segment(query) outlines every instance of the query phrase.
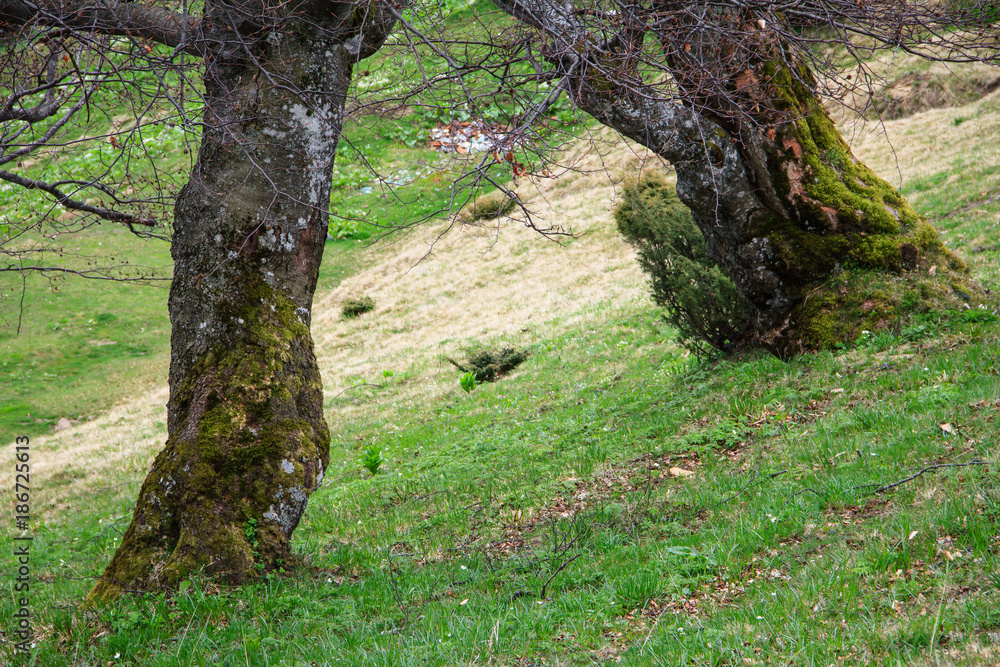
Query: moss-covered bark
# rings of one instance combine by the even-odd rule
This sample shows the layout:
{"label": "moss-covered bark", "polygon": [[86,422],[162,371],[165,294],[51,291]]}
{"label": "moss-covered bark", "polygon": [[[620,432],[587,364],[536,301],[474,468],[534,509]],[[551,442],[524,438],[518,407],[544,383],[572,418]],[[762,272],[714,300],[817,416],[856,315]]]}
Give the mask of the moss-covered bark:
{"label": "moss-covered bark", "polygon": [[[704,197],[686,197],[709,244],[709,254],[724,267],[756,309],[756,341],[783,356],[855,339],[861,331],[898,325],[911,304],[931,307],[927,298],[911,298],[914,291],[937,295],[934,300],[945,306],[955,306],[941,284],[962,284],[956,295],[971,290],[962,262],[945,248],[933,227],[910,207],[898,191],[854,156],[814,92],[818,88],[810,70],[771,35],[758,29],[754,20],[736,9],[719,6],[691,21],[687,34],[697,45],[683,48],[663,38],[674,79],[686,103],[717,124],[720,130],[708,134],[704,149],[711,163],[728,139],[735,145],[756,205],[736,211],[722,204],[706,212]],[[705,166],[675,162],[679,175],[679,192],[688,172]],[[711,38],[723,26],[722,39]],[[928,275],[932,266],[938,277]]]}
{"label": "moss-covered bark", "polygon": [[788,287],[792,307],[777,325],[759,333],[761,342],[783,355],[854,340],[861,331],[896,326],[914,303],[929,308],[929,299],[912,299],[913,291],[936,295],[940,304],[953,303],[936,285],[951,282],[965,286],[956,295],[975,289],[967,280],[965,264],[945,247],[932,225],[913,210],[898,191],[855,157],[813,91],[814,82],[808,68],[774,59],[761,64],[761,84],[772,102],[771,123],[763,132],[764,165],[753,165],[750,169],[766,168],[770,192],[761,198],[779,201],[782,208],[756,216],[745,232],[772,247],[773,270]]}
{"label": "moss-covered bark", "polygon": [[297,315],[293,303],[264,282],[241,289],[240,298],[218,302],[217,320],[233,323],[172,388],[171,417],[176,426],[143,484],[133,519],[114,558],[90,597],[96,602],[129,590],[174,586],[198,569],[234,584],[292,563],[289,539],[304,510],[307,498],[321,481],[328,459],[329,433],[322,414],[322,387],[309,332]]}
{"label": "moss-covered bark", "polygon": [[[374,51],[388,33],[393,20],[372,10],[353,23],[352,4],[304,3],[281,5],[288,14],[263,35],[249,12],[242,40],[220,28],[220,47],[205,63],[205,123],[197,164],[176,202],[172,252],[175,268],[169,303],[172,324],[168,440],[142,486],[131,523],[111,563],[87,599],[93,605],[113,598],[125,591],[172,587],[197,570],[236,584],[292,562],[290,539],[328,463],[329,433],[322,411],[322,387],[309,330],[313,295],[326,236],[332,167],[353,63]],[[231,6],[206,2],[206,18],[228,28],[232,19]]]}
{"label": "moss-covered bark", "polygon": [[[955,297],[971,291],[962,263],[943,246],[932,226],[914,212],[896,190],[855,158],[814,94],[812,75],[778,39],[782,31],[770,29],[748,8],[721,4],[697,6],[672,0],[654,0],[651,15],[627,3],[614,14],[611,39],[602,39],[586,20],[547,0],[494,0],[500,9],[573,47],[572,52],[558,51],[549,60],[568,81],[574,103],[599,121],[652,150],[675,166],[678,194],[705,238],[707,256],[724,270],[754,309],[755,340],[782,357],[849,339],[871,321],[854,313],[870,313],[872,300],[854,294],[856,308],[839,297],[816,299],[832,289],[851,291],[839,277],[847,270],[863,277],[849,284],[900,283],[906,284],[890,316],[877,321],[894,327],[910,306],[952,305],[939,288],[950,284]],[[848,325],[836,328],[820,325],[830,312],[816,303],[836,304]],[[642,61],[650,62],[648,78],[642,80],[643,67],[622,69],[615,64]],[[640,35],[655,36],[660,48],[652,55]],[[671,74],[668,83],[659,78],[663,70]],[[912,295],[931,294],[932,300]]]}

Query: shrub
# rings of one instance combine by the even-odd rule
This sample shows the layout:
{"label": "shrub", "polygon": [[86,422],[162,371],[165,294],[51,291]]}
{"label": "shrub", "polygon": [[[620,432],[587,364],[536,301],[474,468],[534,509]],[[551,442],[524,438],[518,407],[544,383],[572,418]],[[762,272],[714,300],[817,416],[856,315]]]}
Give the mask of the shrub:
{"label": "shrub", "polygon": [[357,298],[350,298],[345,301],[342,308],[342,316],[345,318],[354,318],[371,311],[375,309],[375,302],[373,298],[365,296]]}
{"label": "shrub", "polygon": [[[447,357],[446,359],[464,373],[470,380],[463,379],[463,389],[470,391],[477,384],[485,382],[494,382],[511,371],[527,359],[528,354],[526,350],[520,350],[512,348],[490,349],[483,348],[472,353],[464,364]],[[466,388],[471,381],[475,383]]]}
{"label": "shrub", "polygon": [[467,208],[462,215],[471,221],[475,220],[494,219],[506,214],[510,212],[515,206],[515,200],[502,191],[498,190],[476,198]]}
{"label": "shrub", "polygon": [[653,174],[625,187],[623,200],[614,213],[618,228],[628,243],[636,248],[641,269],[649,276],[652,295],[657,304],[666,308],[665,319],[678,329],[681,343],[698,353],[704,351],[706,345],[721,351],[732,351],[751,315],[751,307],[720,267],[707,256],[705,242],[688,208],[678,200],[674,187],[661,176]]}

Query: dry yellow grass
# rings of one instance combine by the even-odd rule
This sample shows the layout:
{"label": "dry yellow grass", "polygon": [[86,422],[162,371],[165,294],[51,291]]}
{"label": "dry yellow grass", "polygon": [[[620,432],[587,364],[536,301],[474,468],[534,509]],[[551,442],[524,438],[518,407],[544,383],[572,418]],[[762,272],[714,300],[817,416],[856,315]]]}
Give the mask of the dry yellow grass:
{"label": "dry yellow grass", "polygon": [[[443,225],[418,230],[397,247],[380,251],[386,256],[318,301],[313,330],[327,394],[336,394],[357,383],[382,381],[381,371],[417,371],[401,391],[374,406],[345,407],[327,415],[332,424],[353,419],[367,419],[366,412],[374,409],[383,417],[396,401],[425,400],[458,387],[455,369],[443,361],[442,354],[457,356],[463,344],[501,339],[509,344],[524,345],[552,335],[557,328],[601,319],[646,299],[644,280],[636,266],[631,249],[618,237],[611,215],[615,194],[614,184],[643,168],[660,168],[658,162],[604,133],[598,137],[598,150],[577,154],[573,171],[535,183],[522,183],[517,192],[526,200],[538,227],[557,225],[571,228],[577,237],[559,244],[546,240],[525,226],[522,218],[502,220],[490,227],[457,227],[442,235]],[[340,320],[339,304],[349,296],[361,293],[374,297],[378,308],[360,319]]]}
{"label": "dry yellow grass", "polygon": [[[573,171],[534,183],[524,182],[517,188],[539,226],[554,225],[572,229],[577,237],[561,245],[544,239],[517,219],[500,220],[489,227],[455,226],[445,234],[446,223],[425,226],[367,249],[364,269],[331,292],[317,296],[313,312],[313,334],[328,396],[361,381],[380,382],[382,370],[417,370],[412,380],[371,407],[344,409],[327,415],[334,427],[344,419],[366,419],[365,409],[388,415],[400,401],[422,400],[457,386],[453,368],[440,365],[440,354],[453,353],[469,341],[501,338],[522,345],[552,334],[559,327],[594,321],[646,299],[644,281],[634,261],[631,249],[619,239],[611,217],[616,184],[644,167],[662,168],[657,161],[603,132],[595,137],[596,151],[582,143],[572,156]],[[55,521],[89,493],[132,498],[165,438],[166,385],[159,385],[91,422],[32,441],[33,512],[47,521]],[[340,309],[344,298],[361,293],[375,297],[378,309],[355,320],[341,320]],[[4,485],[10,483],[10,465],[0,472]]]}
{"label": "dry yellow grass", "polygon": [[[856,156],[878,173],[898,187],[905,181],[929,177],[944,171],[950,171],[949,181],[970,180],[983,195],[999,190],[1000,175],[994,171],[998,149],[995,138],[1000,136],[1000,89],[985,97],[963,106],[927,110],[902,120],[883,123],[857,121],[844,128],[844,132]],[[917,193],[910,197],[912,203],[918,201],[923,194]]]}

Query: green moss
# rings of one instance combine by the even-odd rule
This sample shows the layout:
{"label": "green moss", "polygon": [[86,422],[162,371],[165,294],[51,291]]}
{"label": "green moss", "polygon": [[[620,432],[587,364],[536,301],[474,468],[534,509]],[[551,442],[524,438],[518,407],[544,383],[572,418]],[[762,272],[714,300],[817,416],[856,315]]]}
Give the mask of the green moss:
{"label": "green moss", "polygon": [[294,440],[302,440],[304,435],[311,435],[313,430],[310,424],[304,421],[288,419],[284,419],[264,425],[256,435],[243,439],[230,455],[230,464],[237,470],[247,470],[257,465],[262,461],[274,457],[287,448],[287,443]]}
{"label": "green moss", "polygon": [[[829,214],[824,208],[835,211],[838,221],[867,233],[896,234],[913,226],[920,219],[896,190],[854,157],[835,125],[808,86],[815,83],[810,71],[802,64],[794,74],[776,56],[763,68],[770,82],[775,107],[796,119],[781,126],[779,143],[784,153],[772,157],[769,163],[777,191],[784,197],[794,198],[791,183],[782,165],[785,160],[801,161],[808,167],[801,180],[801,186],[812,202],[803,202],[797,207],[807,212],[809,219],[800,221],[807,227],[826,228],[829,224]],[[801,158],[794,156],[794,143],[801,149]]]}
{"label": "green moss", "polygon": [[244,471],[279,452],[289,440],[314,431],[306,422],[288,419],[274,420],[273,405],[291,404],[303,388],[303,376],[286,372],[285,365],[294,362],[294,341],[308,339],[308,329],[299,321],[292,301],[262,283],[243,293],[240,303],[219,303],[216,316],[224,323],[235,324],[231,335],[223,339],[217,348],[208,352],[192,369],[179,389],[190,401],[197,386],[207,393],[203,414],[198,421],[198,431],[195,442],[201,456],[215,467],[217,473]]}
{"label": "green moss", "polygon": [[893,271],[900,270],[902,262],[902,254],[900,248],[901,243],[906,240],[899,237],[893,237],[878,235],[857,238],[850,248],[849,255],[852,260],[863,266],[874,268],[881,268]]}
{"label": "green moss", "polygon": [[850,266],[896,273],[912,269],[926,269],[933,265],[959,267],[962,263],[944,248],[932,226],[915,213],[898,191],[856,159],[810,87],[816,84],[808,68],[803,63],[792,70],[777,52],[760,67],[769,83],[774,106],[790,120],[774,127],[772,148],[768,158],[768,169],[777,194],[788,202],[794,213],[792,221],[766,214],[754,221],[756,235],[767,237],[777,250],[782,265],[776,268],[788,286],[807,292],[839,268]]}
{"label": "green moss", "polygon": [[216,463],[222,463],[227,452],[224,444],[230,441],[243,425],[245,417],[230,406],[223,403],[213,407],[204,414],[199,422],[199,430],[195,442],[201,456],[204,460]]}
{"label": "green moss", "polygon": [[862,293],[851,291],[843,291],[835,294],[825,293],[815,298],[809,298],[797,309],[796,320],[801,322],[799,333],[800,339],[814,349],[832,348],[839,343],[855,341],[863,331],[878,331],[895,326],[897,319],[897,305],[893,297],[885,292],[874,292]]}
{"label": "green moss", "polygon": [[854,342],[866,331],[875,332],[887,330],[899,331],[931,311],[944,313],[958,311],[964,307],[966,301],[982,293],[977,286],[966,278],[950,276],[938,276],[906,274],[894,275],[875,270],[856,268],[845,272],[812,291],[793,311],[792,318],[796,328],[791,337],[798,339],[802,349],[823,349]]}

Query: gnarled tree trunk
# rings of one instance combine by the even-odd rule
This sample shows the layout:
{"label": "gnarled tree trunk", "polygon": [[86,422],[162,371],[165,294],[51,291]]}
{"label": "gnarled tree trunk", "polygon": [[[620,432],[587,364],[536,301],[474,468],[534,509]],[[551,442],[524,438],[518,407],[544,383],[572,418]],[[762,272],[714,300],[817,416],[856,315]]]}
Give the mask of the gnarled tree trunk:
{"label": "gnarled tree trunk", "polygon": [[[892,325],[900,299],[952,290],[939,279],[927,285],[927,269],[936,265],[943,273],[965,271],[963,264],[942,245],[935,230],[909,207],[899,192],[854,157],[814,92],[813,75],[752,19],[733,10],[673,3],[655,3],[653,13],[626,4],[600,32],[584,21],[585,11],[573,12],[550,0],[495,0],[502,9],[543,32],[546,52],[578,108],[668,160],[677,172],[677,195],[690,209],[707,242],[708,255],[721,265],[757,312],[748,332],[753,341],[782,356],[854,339],[863,330]],[[645,82],[637,69],[646,32],[655,33],[663,52],[661,66],[670,73],[673,86]],[[891,293],[877,288],[865,296],[855,286],[834,285],[833,277],[844,267],[855,267],[884,283],[907,271],[905,285]]]}
{"label": "gnarled tree trunk", "polygon": [[176,203],[172,251],[175,267],[169,303],[172,326],[168,440],[143,484],[132,521],[110,565],[88,598],[93,603],[127,590],[172,586],[198,569],[235,584],[291,562],[290,538],[328,463],[329,433],[322,411],[321,381],[309,329],[313,296],[327,231],[331,173],[353,63],[375,51],[394,22],[376,13],[377,4],[362,12],[352,4],[303,3],[273,7],[270,16],[263,8],[244,6],[242,14],[223,4],[208,8],[207,20],[220,26],[239,25],[241,36],[206,56],[204,129],[196,167]]}

